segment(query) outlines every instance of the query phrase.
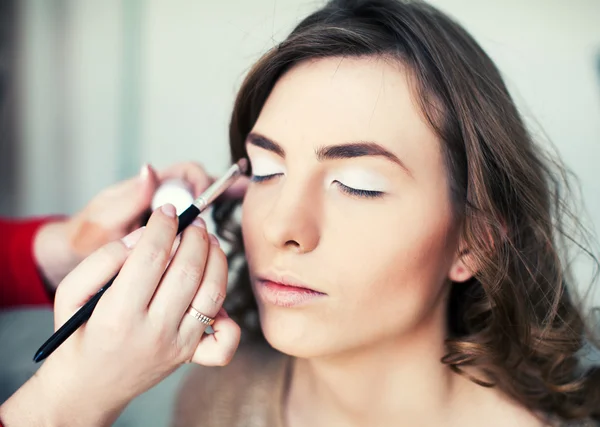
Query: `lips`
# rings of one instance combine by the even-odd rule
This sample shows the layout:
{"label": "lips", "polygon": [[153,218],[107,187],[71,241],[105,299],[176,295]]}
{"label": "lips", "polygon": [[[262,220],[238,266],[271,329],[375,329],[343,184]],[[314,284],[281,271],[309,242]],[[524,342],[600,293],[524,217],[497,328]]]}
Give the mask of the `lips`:
{"label": "lips", "polygon": [[288,276],[265,275],[267,276],[258,277],[256,281],[256,286],[258,295],[264,302],[283,307],[292,307],[305,304],[325,296],[325,293],[318,291],[299,281]]}
{"label": "lips", "polygon": [[292,288],[298,290],[304,290],[322,294],[324,293],[312,288],[301,281],[286,275],[267,275],[259,277],[258,276],[258,280],[262,282],[268,282],[283,288]]}

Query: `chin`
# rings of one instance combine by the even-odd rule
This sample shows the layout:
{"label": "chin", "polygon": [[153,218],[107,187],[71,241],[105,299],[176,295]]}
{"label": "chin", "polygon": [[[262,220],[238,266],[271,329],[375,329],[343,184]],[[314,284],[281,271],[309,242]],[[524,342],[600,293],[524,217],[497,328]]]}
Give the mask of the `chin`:
{"label": "chin", "polygon": [[259,307],[261,327],[264,337],[271,347],[280,352],[287,355],[300,358],[310,358],[322,356],[336,351],[325,335],[327,335],[323,329],[316,320],[310,318],[310,314],[304,312],[276,307]]}

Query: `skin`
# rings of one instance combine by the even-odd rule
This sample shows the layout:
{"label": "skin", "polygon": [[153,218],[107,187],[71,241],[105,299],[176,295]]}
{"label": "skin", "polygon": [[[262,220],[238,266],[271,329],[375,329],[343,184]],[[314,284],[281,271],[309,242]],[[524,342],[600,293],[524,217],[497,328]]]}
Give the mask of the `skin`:
{"label": "skin", "polygon": [[[297,65],[279,80],[268,99],[246,144],[254,175],[274,175],[268,179],[250,184],[243,204],[243,235],[253,286],[257,298],[262,328],[268,342],[277,350],[296,357],[285,409],[287,426],[376,425],[461,425],[540,425],[531,414],[496,391],[479,387],[439,363],[444,353],[446,303],[450,281],[460,284],[473,276],[458,253],[460,225],[453,215],[440,141],[422,117],[414,101],[407,75],[398,63],[382,59],[326,58]],[[259,277],[271,275],[303,284],[325,294],[293,307],[282,307],[262,297]],[[375,143],[394,155],[402,163],[381,155],[329,159],[316,156],[328,146],[357,142]],[[381,197],[371,198],[348,194],[342,185],[367,191],[384,191]]]}

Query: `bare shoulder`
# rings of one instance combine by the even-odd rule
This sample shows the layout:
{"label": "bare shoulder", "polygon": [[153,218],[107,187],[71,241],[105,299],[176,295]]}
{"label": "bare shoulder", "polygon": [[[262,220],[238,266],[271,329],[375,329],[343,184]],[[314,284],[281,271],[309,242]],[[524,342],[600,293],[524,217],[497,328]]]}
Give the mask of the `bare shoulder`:
{"label": "bare shoulder", "polygon": [[522,427],[600,427],[598,424],[592,421],[568,421],[560,420],[556,417],[548,414],[534,413],[520,404],[510,400],[503,396],[497,400],[496,404],[489,408],[487,415],[492,421],[485,425],[492,427],[505,427],[509,426]]}
{"label": "bare shoulder", "polygon": [[553,427],[552,423],[542,414],[536,414],[517,402],[512,401],[505,396],[500,396],[496,402],[496,404],[491,407],[488,415],[492,417],[495,421],[491,425],[500,427],[502,426],[535,427]]}
{"label": "bare shoulder", "polygon": [[273,394],[281,386],[288,357],[261,343],[241,345],[229,365],[222,367],[213,367],[193,366],[185,377],[176,399],[172,425],[176,427],[215,427],[235,425],[237,420],[247,417],[266,417],[271,408],[265,407],[265,402],[273,404]]}
{"label": "bare shoulder", "polygon": [[488,416],[494,421],[486,425],[490,427],[504,427],[508,426],[523,427],[600,427],[598,423],[589,420],[571,421],[566,421],[559,419],[556,415],[537,413],[533,412],[519,403],[506,397],[507,396],[496,391],[495,395],[497,398],[494,403],[489,408]]}
{"label": "bare shoulder", "polygon": [[533,413],[527,409],[519,405],[506,402],[502,402],[487,409],[487,411],[478,411],[478,421],[472,425],[482,425],[481,422],[486,419],[485,425],[491,427],[506,427],[510,426],[519,427],[557,427],[552,424],[542,416]]}
{"label": "bare shoulder", "polygon": [[545,416],[533,412],[521,403],[513,399],[496,387],[483,387],[476,384],[464,376],[456,376],[457,407],[462,408],[459,414],[452,424],[463,427],[478,427],[484,425],[488,427],[555,427]]}

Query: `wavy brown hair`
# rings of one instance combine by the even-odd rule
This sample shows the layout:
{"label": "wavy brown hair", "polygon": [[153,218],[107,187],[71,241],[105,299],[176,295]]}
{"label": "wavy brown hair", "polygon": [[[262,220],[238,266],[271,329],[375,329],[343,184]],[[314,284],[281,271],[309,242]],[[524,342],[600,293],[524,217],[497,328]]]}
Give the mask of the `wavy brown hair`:
{"label": "wavy brown hair", "polygon": [[[577,302],[567,289],[567,283],[571,283],[565,251],[577,237],[565,228],[573,222],[563,195],[568,183],[566,172],[534,143],[494,63],[466,31],[446,15],[423,2],[334,0],[303,20],[286,39],[263,56],[249,72],[237,96],[230,125],[230,147],[233,161],[246,157],[245,141],[275,83],[289,69],[300,62],[327,57],[383,57],[398,60],[410,74],[415,96],[424,115],[442,143],[455,213],[462,226],[462,244],[477,275],[468,284],[453,284],[449,300],[447,353],[442,361],[455,371],[467,375],[465,368],[475,367],[480,376],[470,378],[482,386],[497,387],[530,409],[564,419],[600,419],[600,370],[581,368],[578,355],[590,337]],[[216,206],[214,215],[220,234],[233,243],[229,261],[239,261],[226,305],[230,313],[246,330],[260,335],[255,303],[248,280],[239,228],[232,214],[235,202]]]}

